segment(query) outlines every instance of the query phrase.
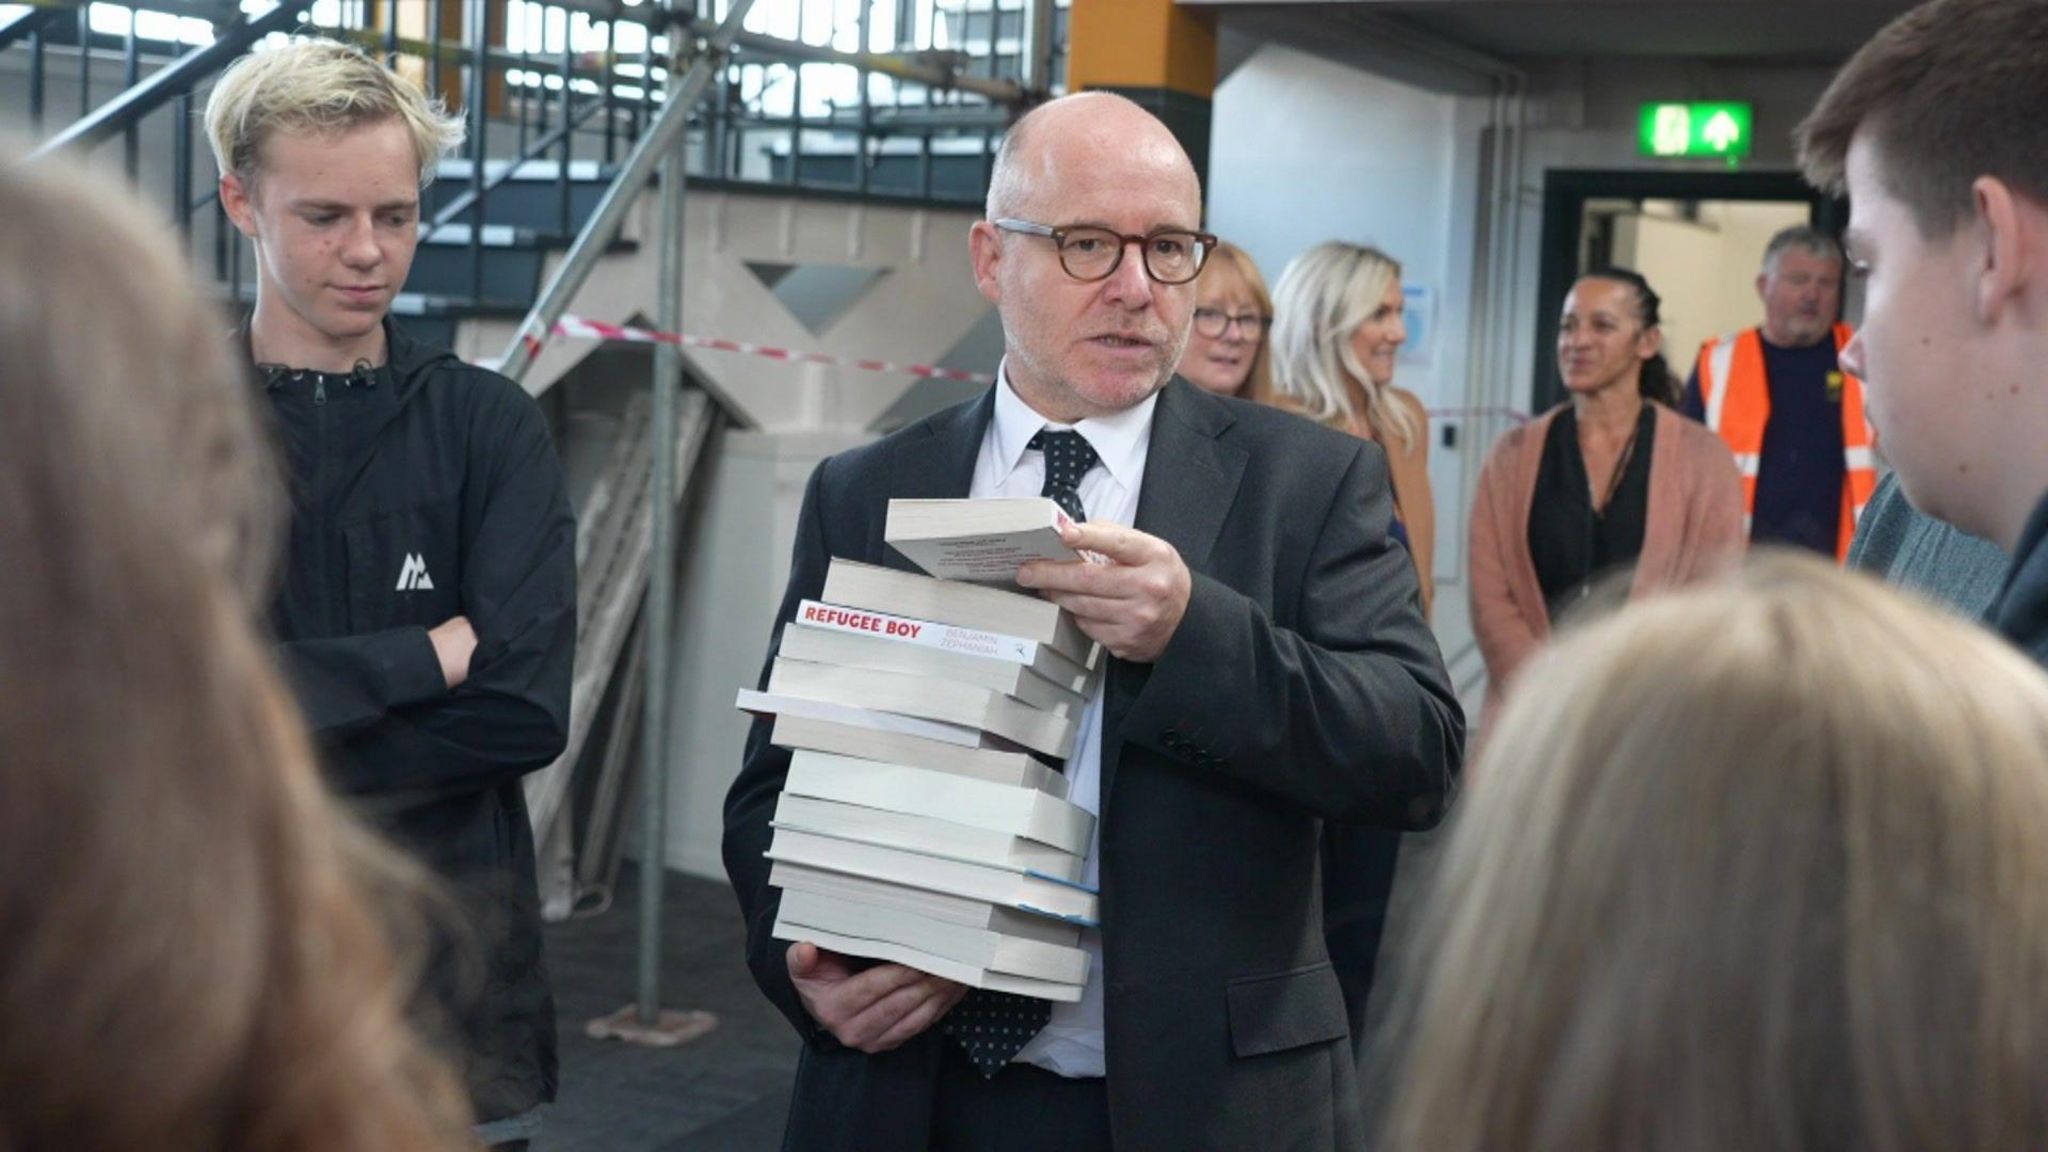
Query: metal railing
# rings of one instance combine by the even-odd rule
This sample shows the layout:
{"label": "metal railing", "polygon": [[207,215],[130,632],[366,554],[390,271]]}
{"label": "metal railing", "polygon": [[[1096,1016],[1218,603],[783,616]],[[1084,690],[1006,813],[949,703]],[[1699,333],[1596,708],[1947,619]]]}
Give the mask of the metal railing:
{"label": "metal railing", "polygon": [[[827,187],[872,196],[981,198],[996,141],[1016,108],[1046,93],[1056,55],[1048,40],[1055,0],[1030,0],[1034,8],[941,9],[938,0],[895,0],[889,51],[878,51],[870,22],[889,0],[857,0],[853,47],[807,39],[804,22],[814,0],[793,0],[800,15],[793,40],[748,27],[758,0],[679,0],[627,8],[613,0],[449,0],[353,0],[297,0],[251,15],[221,0],[162,0],[128,5],[122,88],[106,102],[94,102],[91,69],[105,36],[91,24],[94,8],[40,0],[41,6],[0,27],[0,52],[29,51],[30,106],[40,128],[51,48],[68,32],[79,78],[79,117],[47,140],[38,154],[87,151],[120,136],[131,181],[140,178],[143,131],[157,114],[170,115],[172,213],[189,237],[201,217],[212,227],[216,274],[240,296],[242,247],[227,225],[216,190],[194,197],[193,112],[203,91],[227,64],[270,36],[296,29],[357,41],[465,110],[467,187],[430,209],[422,228],[429,243],[450,224],[467,223],[469,305],[484,303],[485,231],[491,201],[530,164],[552,155],[556,233],[576,235],[499,364],[516,381],[530,368],[535,349],[618,236],[628,210],[660,170],[658,327],[682,326],[683,197],[692,178],[746,182],[764,173],[745,147],[749,139],[772,133],[765,175],[784,189]],[[665,840],[665,786],[680,750],[665,724],[673,688],[676,468],[682,364],[677,348],[663,344],[654,357],[645,610],[647,699],[641,733],[645,773],[643,841],[658,859]],[[643,870],[637,1015],[646,1025],[660,1021],[661,870]],[[158,45],[155,71],[144,80],[141,11],[214,15],[210,38],[182,53]],[[602,193],[580,228],[573,212],[571,170],[580,147],[601,157]],[[815,134],[854,141],[849,172],[806,179],[806,161],[838,155],[817,145]],[[915,180],[876,180],[879,160],[907,140],[918,165]],[[971,38],[979,13],[987,52],[949,50],[942,14],[963,15],[958,34]],[[805,80],[850,72],[857,84],[824,100],[805,99]],[[942,156],[967,157],[974,179],[943,186],[936,169]],[[1010,15],[1020,27],[1019,47],[1003,52],[1001,26]],[[446,10],[463,14],[462,29],[444,28]],[[400,18],[402,1],[420,18],[412,30]]]}
{"label": "metal railing", "polygon": [[[347,38],[384,57],[465,114],[469,141],[427,206],[424,239],[439,245],[467,245],[467,278],[447,306],[524,305],[524,299],[487,300],[486,253],[493,243],[563,243],[581,224],[575,174],[594,167],[597,179],[610,179],[665,105],[673,47],[697,44],[738,6],[734,0],[689,0],[675,7],[618,0],[292,0],[270,6],[248,0],[36,0],[24,9],[0,0],[0,61],[22,87],[27,132],[45,139],[37,154],[92,152],[119,139],[126,174],[145,197],[164,203],[203,265],[238,299],[245,291],[245,247],[224,215],[195,123],[213,81],[226,65],[272,36],[296,32]],[[682,131],[684,165],[693,181],[921,202],[972,203],[982,198],[996,142],[1018,109],[1057,90],[1064,57],[1062,0],[759,0],[733,38]],[[491,239],[492,201],[509,183],[553,182],[553,212],[513,239]]]}

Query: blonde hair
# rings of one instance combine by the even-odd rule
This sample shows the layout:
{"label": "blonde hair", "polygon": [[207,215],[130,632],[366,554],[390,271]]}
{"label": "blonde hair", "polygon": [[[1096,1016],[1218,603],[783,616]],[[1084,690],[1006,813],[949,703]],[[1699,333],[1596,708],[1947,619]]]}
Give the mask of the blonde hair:
{"label": "blonde hair", "polygon": [[1403,1152],[1768,1152],[2040,1149],[2048,1141],[2048,770],[2048,679],[2019,653],[1977,628],[1812,557],[1765,557],[1728,581],[1642,602],[1560,641],[1525,674],[1480,766],[1483,772],[1453,833],[1419,944],[1408,1049],[1385,1146]]}
{"label": "blonde hair", "polygon": [[[1261,316],[1270,321],[1274,314],[1273,300],[1263,277],[1249,254],[1234,244],[1224,241],[1218,243],[1203,266],[1197,284],[1211,275],[1212,270],[1220,266],[1231,270],[1241,279],[1252,297]],[[1244,382],[1236,394],[1240,397],[1264,403],[1270,402],[1274,391],[1270,350],[1271,334],[1266,332],[1257,343],[1252,363]]]}
{"label": "blonde hair", "polygon": [[350,44],[318,38],[294,38],[284,45],[252,53],[230,66],[215,84],[204,113],[208,135],[220,171],[250,181],[260,174],[263,144],[277,131],[325,136],[397,119],[414,139],[422,188],[432,180],[439,160],[464,139],[462,120],[447,113],[438,99],[429,100],[418,88]]}
{"label": "blonde hair", "polygon": [[251,384],[232,356],[225,319],[208,307],[163,234],[79,172],[0,166],[0,492],[0,846],[0,1147],[103,1152],[144,1147],[211,1152],[422,1152],[470,1145],[460,1084],[404,1023],[403,1004],[415,986],[411,955],[392,942],[415,912],[420,874],[340,812],[321,784],[298,716],[250,622],[276,527],[277,477],[259,443]]}
{"label": "blonde hair", "polygon": [[[1313,420],[1348,431],[1362,414],[1377,437],[1395,436],[1404,448],[1411,448],[1422,430],[1409,410],[1372,379],[1352,348],[1352,337],[1382,304],[1389,286],[1400,281],[1401,265],[1376,248],[1329,240],[1310,249],[1288,263],[1274,291],[1274,322],[1271,334],[1275,396]],[[1362,390],[1367,405],[1363,414],[1354,412],[1348,389],[1354,384]]]}

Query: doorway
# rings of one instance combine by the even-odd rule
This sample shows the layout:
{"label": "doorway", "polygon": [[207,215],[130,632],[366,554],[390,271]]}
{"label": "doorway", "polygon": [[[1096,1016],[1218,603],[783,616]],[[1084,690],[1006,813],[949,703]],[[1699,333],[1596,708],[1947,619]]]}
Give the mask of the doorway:
{"label": "doorway", "polygon": [[1805,222],[1838,236],[1847,219],[1846,202],[1820,193],[1792,172],[1748,173],[1560,170],[1546,174],[1532,411],[1541,412],[1565,399],[1554,363],[1558,317],[1571,284],[1583,272],[1606,264],[1633,268],[1644,275],[1661,298],[1666,356],[1676,377],[1686,378],[1703,340],[1759,322],[1762,315],[1753,284],[1766,241],[1782,227]]}

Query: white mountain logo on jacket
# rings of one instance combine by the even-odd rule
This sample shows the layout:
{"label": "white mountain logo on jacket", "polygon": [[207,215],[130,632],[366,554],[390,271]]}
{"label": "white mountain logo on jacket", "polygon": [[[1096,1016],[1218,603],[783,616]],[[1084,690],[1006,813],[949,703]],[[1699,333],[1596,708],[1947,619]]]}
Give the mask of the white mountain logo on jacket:
{"label": "white mountain logo on jacket", "polygon": [[396,587],[397,591],[430,591],[434,589],[434,585],[427,571],[423,558],[418,554],[409,553],[405,557]]}

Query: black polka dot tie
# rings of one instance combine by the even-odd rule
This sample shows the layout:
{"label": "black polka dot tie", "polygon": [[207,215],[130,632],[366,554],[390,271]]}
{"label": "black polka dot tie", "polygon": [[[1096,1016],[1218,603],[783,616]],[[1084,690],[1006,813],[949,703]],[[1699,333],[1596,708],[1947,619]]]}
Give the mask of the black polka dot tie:
{"label": "black polka dot tie", "polygon": [[1044,452],[1046,468],[1041,496],[1051,498],[1077,522],[1085,522],[1086,517],[1079,490],[1081,479],[1100,461],[1096,451],[1079,432],[1042,430],[1028,442],[1027,448]]}
{"label": "black polka dot tie", "polygon": [[961,1002],[947,1014],[944,1032],[962,1045],[970,1061],[984,1078],[991,1078],[1013,1059],[1050,1020],[1051,1006],[1049,1001],[983,989],[970,989]]}

